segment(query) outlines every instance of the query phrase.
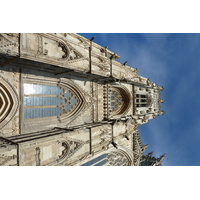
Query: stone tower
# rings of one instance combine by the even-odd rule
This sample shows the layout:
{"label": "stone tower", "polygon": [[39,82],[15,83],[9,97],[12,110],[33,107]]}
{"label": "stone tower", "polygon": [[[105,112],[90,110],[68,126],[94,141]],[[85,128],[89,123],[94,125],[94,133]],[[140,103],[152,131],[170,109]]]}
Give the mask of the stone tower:
{"label": "stone tower", "polygon": [[136,70],[115,60],[120,57],[113,52],[93,42],[93,38],[89,40],[77,34],[68,33],[40,34],[23,33],[21,34],[0,34],[0,165],[38,165],[46,166],[53,165],[87,166],[114,165],[127,166],[152,165],[153,161],[145,156],[144,152],[148,145],[142,145],[138,131],[138,126],[145,123],[163,113],[159,104],[164,101],[160,99],[160,91],[164,89],[146,78],[139,76]]}

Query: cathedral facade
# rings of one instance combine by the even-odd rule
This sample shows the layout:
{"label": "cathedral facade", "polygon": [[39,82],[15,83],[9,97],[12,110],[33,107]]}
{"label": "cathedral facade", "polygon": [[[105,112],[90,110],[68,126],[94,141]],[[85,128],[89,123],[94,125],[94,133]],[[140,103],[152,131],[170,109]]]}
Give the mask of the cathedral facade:
{"label": "cathedral facade", "polygon": [[158,158],[153,157],[151,153],[143,155],[148,145],[143,145],[137,127],[163,114],[160,104],[164,101],[160,98],[160,92],[164,88],[158,86],[147,78],[139,76],[136,69],[116,61],[119,55],[93,42],[94,38],[89,40],[77,34],[67,33],[53,33],[47,34],[25,33],[15,34],[0,34],[0,166],[6,166],[141,166],[152,165],[161,165],[165,155],[162,155]]}

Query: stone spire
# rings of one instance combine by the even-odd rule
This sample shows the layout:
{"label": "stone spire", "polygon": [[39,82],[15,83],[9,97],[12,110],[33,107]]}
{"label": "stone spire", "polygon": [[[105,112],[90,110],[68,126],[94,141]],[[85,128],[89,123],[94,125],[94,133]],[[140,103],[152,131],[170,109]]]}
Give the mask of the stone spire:
{"label": "stone spire", "polygon": [[162,166],[162,163],[166,155],[166,154],[161,155],[159,158],[155,158],[153,155],[152,157],[153,153],[154,152],[151,152],[146,155],[143,155],[141,158],[140,162],[140,166]]}

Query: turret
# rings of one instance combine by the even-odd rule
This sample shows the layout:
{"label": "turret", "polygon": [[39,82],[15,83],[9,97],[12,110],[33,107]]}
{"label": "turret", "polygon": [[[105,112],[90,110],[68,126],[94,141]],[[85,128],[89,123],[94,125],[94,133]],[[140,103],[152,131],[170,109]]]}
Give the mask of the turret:
{"label": "turret", "polygon": [[152,157],[153,153],[154,152],[151,152],[146,155],[143,155],[140,161],[140,166],[162,166],[162,163],[166,155],[166,154],[161,155],[159,158],[155,158],[153,155]]}

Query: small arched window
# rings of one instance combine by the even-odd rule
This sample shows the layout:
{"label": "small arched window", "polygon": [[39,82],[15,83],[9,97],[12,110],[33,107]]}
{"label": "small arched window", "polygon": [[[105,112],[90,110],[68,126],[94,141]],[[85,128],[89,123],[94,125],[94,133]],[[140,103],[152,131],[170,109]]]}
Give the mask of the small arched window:
{"label": "small arched window", "polygon": [[110,95],[110,112],[117,112],[121,108],[123,103],[124,103],[122,99],[122,97],[119,90],[113,89],[112,88]]}
{"label": "small arched window", "polygon": [[125,114],[128,109],[130,105],[130,97],[129,92],[124,89],[125,88],[117,87],[113,87],[109,89],[109,93],[108,98],[109,96],[108,107],[109,113],[113,115]]}

